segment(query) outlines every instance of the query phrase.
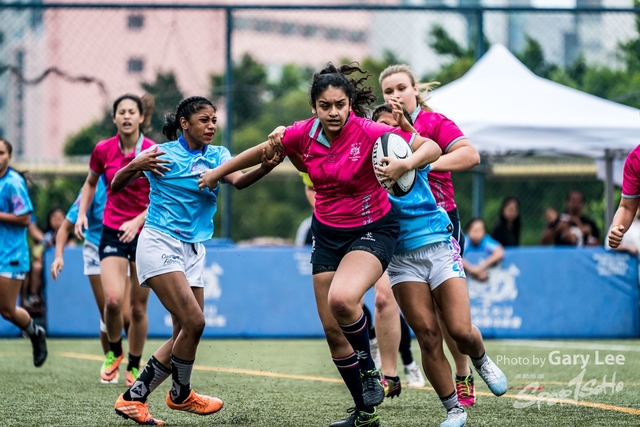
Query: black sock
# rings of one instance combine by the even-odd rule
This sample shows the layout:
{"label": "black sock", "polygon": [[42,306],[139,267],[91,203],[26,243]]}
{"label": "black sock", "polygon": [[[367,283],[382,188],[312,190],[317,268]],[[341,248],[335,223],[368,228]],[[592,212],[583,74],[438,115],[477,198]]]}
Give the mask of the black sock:
{"label": "black sock", "polygon": [[110,342],[109,343],[109,350],[113,352],[116,358],[123,354],[122,343],[122,339],[114,343]]}
{"label": "black sock", "polygon": [[32,318],[30,318],[28,324],[23,328],[21,329],[30,337],[31,337],[37,334],[37,326]]}
{"label": "black sock", "polygon": [[153,391],[167,378],[171,375],[171,369],[162,365],[153,355],[147,363],[135,382],[124,394],[124,399],[128,401],[134,400],[142,402],[146,402],[148,396]]}
{"label": "black sock", "polygon": [[414,361],[412,353],[412,349],[411,344],[412,344],[411,333],[406,321],[402,315],[400,315],[401,338],[400,342],[399,351],[404,365],[410,365]]}
{"label": "black sock", "polygon": [[140,362],[141,356],[134,356],[130,353],[129,352],[128,359],[129,361],[127,367],[127,371],[129,371],[133,368],[139,369]]}
{"label": "black sock", "polygon": [[[455,377],[457,381],[463,381],[468,377],[466,376],[460,376],[456,374]],[[473,381],[473,377],[471,368],[470,367],[470,371],[469,375],[470,381]]]}
{"label": "black sock", "polygon": [[333,358],[332,359],[351,394],[357,409],[366,411],[367,412],[371,412],[370,408],[367,408],[364,404],[362,387],[360,375],[360,369],[357,356],[354,353],[347,357],[339,359]]}
{"label": "black sock", "polygon": [[365,316],[367,320],[368,329],[369,333],[369,338],[372,339],[376,338],[376,334],[373,320],[371,312],[365,304],[363,304],[363,311]]}
{"label": "black sock", "polygon": [[481,356],[478,358],[476,358],[470,357],[471,360],[473,365],[478,369],[485,363],[487,359],[486,352],[483,352],[482,356]]}
{"label": "black sock", "polygon": [[170,391],[171,400],[177,404],[183,403],[189,395],[191,391],[190,383],[193,367],[195,360],[188,361],[180,359],[172,355],[171,357],[172,373],[172,387]]}
{"label": "black sock", "polygon": [[384,374],[384,378],[388,380],[390,380],[396,383],[400,382],[400,377],[398,376],[392,377],[385,375]]}
{"label": "black sock", "polygon": [[349,343],[350,343],[358,358],[359,363],[362,370],[370,370],[375,369],[375,365],[371,356],[368,330],[366,318],[363,312],[357,321],[348,325],[339,325]]}

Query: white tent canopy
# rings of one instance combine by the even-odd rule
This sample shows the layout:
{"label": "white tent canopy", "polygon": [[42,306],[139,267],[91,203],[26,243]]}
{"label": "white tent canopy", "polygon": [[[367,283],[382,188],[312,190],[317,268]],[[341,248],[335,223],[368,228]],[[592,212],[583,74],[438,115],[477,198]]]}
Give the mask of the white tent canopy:
{"label": "white tent canopy", "polygon": [[523,152],[569,154],[600,158],[605,157],[605,150],[618,150],[627,153],[640,143],[640,110],[597,97],[536,76],[502,45],[493,45],[487,53],[461,78],[436,90],[428,104],[435,110],[454,120],[481,153],[500,155]]}

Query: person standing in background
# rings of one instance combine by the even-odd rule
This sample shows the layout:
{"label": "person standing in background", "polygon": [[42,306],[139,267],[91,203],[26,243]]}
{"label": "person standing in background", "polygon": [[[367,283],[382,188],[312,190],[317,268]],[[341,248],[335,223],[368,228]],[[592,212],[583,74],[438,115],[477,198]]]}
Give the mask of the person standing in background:
{"label": "person standing in background", "polygon": [[[106,201],[106,181],[103,174],[99,180],[93,200],[87,213],[88,221],[88,227],[84,234],[85,238],[82,250],[84,265],[83,273],[88,277],[100,316],[100,341],[102,346],[103,354],[107,355],[109,348],[106,325],[103,320],[105,300],[100,275],[100,268],[99,247],[102,230],[103,213]],[[56,236],[55,247],[55,258],[51,266],[52,279],[57,280],[64,266],[63,252],[77,219],[79,205],[81,198],[81,191],[76,200],[69,210]],[[123,317],[124,329],[128,331],[129,321],[129,302],[125,298],[123,309]],[[129,293],[130,284],[128,282],[125,294]]]}
{"label": "person standing in background", "polygon": [[[414,72],[408,65],[398,64],[389,66],[380,74],[379,81],[385,102],[398,101],[410,112],[413,125],[418,134],[436,142],[441,149],[442,156],[432,164],[428,176],[431,191],[438,205],[447,212],[453,227],[452,236],[459,244],[462,256],[465,247],[464,236],[461,228],[460,217],[454,198],[454,190],[451,173],[469,170],[480,163],[480,155],[471,142],[453,121],[441,114],[434,111],[427,105],[428,93],[438,82],[419,83]],[[446,322],[440,322],[444,338],[457,366],[455,370],[456,390],[460,403],[464,406],[472,406],[476,401],[473,372],[470,367],[468,357],[459,351],[455,342],[448,333]],[[442,313],[438,310],[438,315],[442,321]]]}
{"label": "person standing in background", "polygon": [[[104,174],[107,182],[107,199],[103,215],[103,230],[99,247],[101,279],[105,298],[104,320],[109,341],[109,348],[101,369],[101,383],[114,383],[118,381],[120,364],[124,357],[122,341],[124,298],[130,298],[131,322],[128,332],[129,344],[129,360],[125,374],[126,384],[131,386],[139,374],[139,366],[148,329],[147,306],[149,290],[138,285],[135,259],[138,237],[144,221],[149,200],[149,183],[145,177],[141,177],[120,193],[114,193],[109,186],[117,171],[131,162],[138,153],[156,144],[144,136],[141,130],[145,118],[143,102],[137,95],[126,94],[119,97],[113,104],[112,119],[118,131],[115,136],[98,143],[92,153],[89,166],[90,170],[83,187],[74,232],[79,239],[84,239],[84,232],[88,227],[87,213],[95,194],[100,176]],[[130,296],[125,293],[131,277]]]}
{"label": "person standing in background", "polygon": [[16,171],[9,166],[12,156],[12,146],[7,140],[0,138],[0,242],[0,308],[0,314],[3,318],[17,326],[30,338],[33,349],[33,366],[40,367],[45,361],[48,355],[44,328],[36,324],[26,310],[16,306],[22,284],[30,268],[30,256],[27,238],[27,228],[31,220],[33,206],[28,193],[25,179]]}
{"label": "person standing in background", "polygon": [[519,246],[520,242],[521,219],[520,214],[520,205],[518,199],[514,197],[506,197],[503,201],[500,209],[499,218],[491,233],[491,237],[501,244],[504,247],[515,246]]}

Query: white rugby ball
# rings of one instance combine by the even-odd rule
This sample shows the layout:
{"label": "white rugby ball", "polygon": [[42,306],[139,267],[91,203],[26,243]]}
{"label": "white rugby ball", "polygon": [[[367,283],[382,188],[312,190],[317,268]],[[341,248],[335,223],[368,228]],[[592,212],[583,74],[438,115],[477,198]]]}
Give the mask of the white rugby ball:
{"label": "white rugby ball", "polygon": [[[375,165],[386,166],[386,163],[381,163],[380,159],[387,157],[399,159],[404,159],[411,155],[412,151],[408,143],[400,135],[389,132],[384,134],[376,140],[373,148],[372,161],[375,170]],[[416,170],[411,170],[406,173],[391,187],[389,180],[381,181],[381,184],[390,195],[401,197],[409,193],[413,187],[416,179]]]}

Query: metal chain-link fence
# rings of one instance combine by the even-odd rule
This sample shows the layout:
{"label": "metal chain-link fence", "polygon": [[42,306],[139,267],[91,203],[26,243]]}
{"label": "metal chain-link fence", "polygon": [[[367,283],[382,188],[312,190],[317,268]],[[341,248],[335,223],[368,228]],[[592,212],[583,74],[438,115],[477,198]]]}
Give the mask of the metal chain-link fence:
{"label": "metal chain-link fence", "polygon": [[[211,97],[218,106],[219,130],[214,143],[230,145],[233,154],[264,140],[271,129],[311,115],[306,93],[311,73],[331,61],[337,64],[355,60],[374,75],[369,84],[376,86],[378,73],[389,63],[408,62],[420,77],[445,84],[461,76],[491,44],[504,44],[536,74],[623,103],[640,107],[640,83],[630,87],[622,77],[635,75],[640,68],[640,45],[635,9],[570,9],[543,10],[526,7],[456,7],[431,2],[369,1],[341,7],[338,1],[324,1],[322,6],[308,6],[302,2],[256,7],[229,3],[176,5],[56,4],[19,4],[0,1],[0,120],[0,135],[15,144],[14,164],[35,174],[34,198],[40,223],[51,205],[69,206],[77,191],[79,178],[87,169],[72,162],[85,162],[95,142],[116,132],[108,116],[112,101],[123,93],[154,94],[156,107],[148,134],[159,143],[165,140],[160,131],[163,114],[172,110],[182,98],[196,94]],[[542,210],[548,205],[562,211],[565,192],[576,187],[587,194],[586,213],[604,226],[602,183],[596,179],[592,161],[578,160],[588,165],[582,168],[556,166],[552,176],[534,170],[528,175],[511,175],[493,161],[486,161],[483,215],[491,228],[503,197],[513,194],[520,199],[523,218],[523,244],[536,244],[543,227]],[[224,233],[238,240],[267,235],[291,240],[300,221],[310,214],[299,175],[284,164],[261,182],[244,191],[226,190],[230,195],[221,201],[222,226],[216,218],[217,234]],[[472,173],[462,173],[454,180],[463,223],[472,218]],[[510,158],[497,163],[510,164]]]}

